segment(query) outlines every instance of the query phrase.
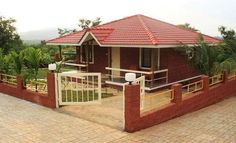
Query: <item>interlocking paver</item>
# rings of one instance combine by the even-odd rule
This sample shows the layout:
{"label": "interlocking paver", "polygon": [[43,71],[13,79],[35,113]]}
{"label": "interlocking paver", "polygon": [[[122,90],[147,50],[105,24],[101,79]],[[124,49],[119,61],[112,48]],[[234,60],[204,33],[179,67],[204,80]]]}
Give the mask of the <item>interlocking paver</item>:
{"label": "interlocking paver", "polygon": [[118,143],[122,143],[128,140],[132,140],[135,138],[138,142],[138,140],[142,140],[142,142],[155,142],[166,143],[164,142],[171,143],[199,143],[197,142],[204,143],[236,143],[236,97],[234,96],[221,102],[211,106],[192,113],[186,115],[169,121],[159,125],[149,128],[133,134],[131,134],[112,142]]}
{"label": "interlocking paver", "polygon": [[111,135],[113,140],[120,138],[126,135],[126,133],[121,131],[104,126],[91,122],[78,118],[73,117],[65,114],[59,113],[55,111],[32,103],[6,95],[0,93],[0,142],[4,143],[9,142],[18,142],[22,143],[29,142],[45,142],[49,143],[62,142],[87,142],[90,140],[96,141],[96,139],[105,142],[111,141],[110,137],[106,135]]}
{"label": "interlocking paver", "polygon": [[214,105],[206,108],[186,115],[138,132],[131,134],[105,126],[70,116],[66,114],[59,113],[53,110],[16,98],[2,94],[0,94],[0,143],[43,143],[41,142],[50,143],[64,143],[68,142],[73,143],[96,143],[104,142],[119,143],[180,143],[194,143],[198,142],[205,143],[236,143],[236,97],[234,96]]}

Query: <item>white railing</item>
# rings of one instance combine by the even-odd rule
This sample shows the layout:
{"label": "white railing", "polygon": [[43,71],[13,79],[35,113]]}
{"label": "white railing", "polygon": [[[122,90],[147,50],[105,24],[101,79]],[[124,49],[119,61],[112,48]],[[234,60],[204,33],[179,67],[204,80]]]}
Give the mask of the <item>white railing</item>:
{"label": "white railing", "polygon": [[48,92],[47,81],[37,80],[39,81],[31,80],[29,82],[29,86],[28,84],[27,89],[29,89],[29,90],[41,93],[47,93]]}
{"label": "white railing", "polygon": [[159,70],[152,72],[151,71],[149,75],[150,75],[154,74],[152,75],[160,74],[166,74],[161,77],[148,80],[145,80],[150,83],[153,81],[156,81],[165,80],[166,85],[168,82],[168,69],[162,69],[164,70]]}
{"label": "white railing", "polygon": [[182,95],[184,96],[189,94],[192,93],[199,91],[203,89],[203,80],[202,80],[195,82],[182,86]]}
{"label": "white railing", "polygon": [[228,75],[228,79],[236,78],[236,70],[235,70]]}
{"label": "white railing", "polygon": [[83,67],[87,67],[87,65],[81,64],[69,63],[64,63],[64,65],[70,66]]}
{"label": "white railing", "polygon": [[[141,76],[147,76],[145,77],[157,74],[165,73],[163,74],[166,74],[161,77],[156,78],[152,79],[146,79],[145,81],[149,83],[161,80],[165,80],[166,83],[168,83],[168,69],[158,70],[153,72],[151,71],[146,71],[132,70],[126,69],[114,68],[106,67],[105,69],[112,72],[110,73],[112,74],[108,75],[110,78],[110,80],[116,82],[114,79],[124,79],[124,76],[119,75],[122,73],[133,73],[137,74]],[[113,74],[116,72],[120,73],[117,75]]]}
{"label": "white railing", "polygon": [[84,64],[70,63],[68,60],[67,62],[63,61],[60,61],[55,63],[58,65],[62,65],[61,68],[66,69],[64,66],[68,66],[77,67],[75,68],[79,69],[80,72],[82,69],[83,68],[89,67],[88,66]]}
{"label": "white railing", "polygon": [[167,88],[172,85],[177,84],[182,84],[184,82],[188,82],[192,80],[195,80],[201,77],[203,75],[199,75],[197,76],[193,76],[195,77],[188,78],[181,80],[177,81],[162,85],[148,89],[149,90],[158,90],[163,88]]}
{"label": "white railing", "polygon": [[212,86],[217,84],[223,82],[223,74],[219,74],[211,77],[209,77],[209,86]]}
{"label": "white railing", "polygon": [[141,102],[143,102],[143,105],[141,109],[140,107],[141,111],[141,112],[145,112],[156,108],[166,104],[170,103],[173,97],[173,89],[167,89],[169,90],[165,90],[157,93],[150,93],[149,95],[145,95],[144,98],[141,99]]}
{"label": "white railing", "polygon": [[17,80],[16,76],[5,74],[0,74],[1,77],[0,78],[2,82],[13,85],[17,85]]}

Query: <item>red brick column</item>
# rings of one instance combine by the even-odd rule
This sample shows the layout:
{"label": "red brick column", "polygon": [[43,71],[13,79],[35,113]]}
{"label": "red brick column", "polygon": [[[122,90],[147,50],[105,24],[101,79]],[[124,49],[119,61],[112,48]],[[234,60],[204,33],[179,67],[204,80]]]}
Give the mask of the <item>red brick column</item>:
{"label": "red brick column", "polygon": [[227,71],[224,70],[222,73],[223,82],[221,83],[226,83],[228,79],[228,76]]}
{"label": "red brick column", "polygon": [[53,108],[56,108],[56,90],[55,92],[56,88],[55,79],[55,74],[53,73],[48,73],[47,75],[47,79],[48,93],[48,99],[49,97],[51,102],[50,104],[52,105],[49,105]]}
{"label": "red brick column", "polygon": [[134,132],[135,130],[136,125],[138,120],[139,120],[140,116],[140,85],[126,85],[125,88],[125,92],[124,96],[125,100],[125,131],[130,132]]}
{"label": "red brick column", "polygon": [[209,77],[205,75],[201,77],[201,78],[203,82],[203,90],[204,92],[209,90]]}
{"label": "red brick column", "polygon": [[0,84],[2,81],[2,72],[0,72]]}
{"label": "red brick column", "polygon": [[23,77],[21,75],[17,75],[16,79],[17,77],[17,88],[18,90],[22,90],[25,89],[24,84]]}
{"label": "red brick column", "polygon": [[180,103],[182,100],[182,85],[180,84],[175,84],[171,86],[171,89],[173,89],[173,94],[172,92],[173,95],[172,96],[173,98],[171,102],[179,104],[177,103]]}

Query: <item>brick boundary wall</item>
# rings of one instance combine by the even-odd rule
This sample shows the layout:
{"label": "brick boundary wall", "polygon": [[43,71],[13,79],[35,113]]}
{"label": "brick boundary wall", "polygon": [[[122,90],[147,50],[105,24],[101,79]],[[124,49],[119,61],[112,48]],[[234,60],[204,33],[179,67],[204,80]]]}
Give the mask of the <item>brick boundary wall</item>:
{"label": "brick boundary wall", "polygon": [[140,85],[126,85],[125,88],[125,131],[130,132],[134,132],[163,122],[185,114],[191,112],[198,110],[221,101],[223,99],[236,93],[236,77],[231,79],[227,79],[226,73],[224,71],[223,78],[223,82],[219,84],[209,87],[209,76],[202,76],[203,84],[203,88],[200,92],[193,93],[182,99],[182,84],[176,84],[171,87],[174,91],[173,98],[171,102],[157,109],[146,112],[141,114],[140,111]]}
{"label": "brick boundary wall", "polygon": [[[5,94],[19,98],[25,100],[41,105],[47,107],[52,108],[56,108],[56,98],[55,87],[56,89],[55,81],[55,77],[53,73],[48,73],[47,75],[47,79],[48,93],[46,94],[36,92],[28,90],[24,87],[24,82],[22,76],[18,75],[17,78],[17,85],[15,86],[0,82],[0,92]],[[0,72],[0,76],[1,78],[1,74]]]}

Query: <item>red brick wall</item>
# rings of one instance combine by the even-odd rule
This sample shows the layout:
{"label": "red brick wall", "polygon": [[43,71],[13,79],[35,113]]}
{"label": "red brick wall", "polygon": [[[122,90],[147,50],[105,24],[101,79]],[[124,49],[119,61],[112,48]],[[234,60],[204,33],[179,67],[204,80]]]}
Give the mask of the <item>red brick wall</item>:
{"label": "red brick wall", "polygon": [[179,52],[173,49],[168,48],[166,49],[161,49],[160,52],[160,68],[163,69],[168,69],[169,71],[169,82],[177,81],[183,79],[184,79],[195,76],[199,75],[199,72],[187,63],[187,58]]}
{"label": "red brick wall", "polygon": [[55,83],[54,74],[50,73],[49,73],[47,78],[48,84],[48,93],[46,94],[39,93],[27,90],[21,85],[23,85],[23,81],[21,76],[18,76],[17,79],[17,85],[15,86],[4,83],[0,83],[0,92],[12,96],[29,101],[46,107],[52,108],[56,108],[56,102]]}
{"label": "red brick wall", "polygon": [[[187,61],[186,57],[179,52],[171,48],[160,49],[160,69],[169,69],[169,82],[177,81],[179,80],[184,79],[195,76],[200,74],[199,72],[187,63]],[[120,60],[121,58],[120,64],[120,68],[125,69],[140,70],[139,65],[139,48],[120,48]],[[89,71],[92,72],[99,72],[106,73],[105,67],[109,66],[108,65],[108,48],[104,47],[95,46],[94,51],[94,64],[89,64]],[[77,55],[79,55],[79,48],[77,48]],[[79,60],[79,56],[77,56],[77,63]]]}
{"label": "red brick wall", "polygon": [[[182,99],[182,85],[175,85],[171,88],[174,89],[174,98],[171,103],[165,105],[157,109],[147,112],[141,115],[140,112],[140,102],[139,87],[133,85],[133,88],[129,86],[126,86],[125,95],[125,130],[128,132],[133,132],[152,126],[163,122],[171,119],[185,114],[191,112],[195,111],[213,104],[218,102],[229,96],[236,94],[236,78],[229,80],[225,79],[223,83],[210,87],[209,88],[208,80],[209,80],[207,76],[202,77],[204,87],[202,91],[189,95]],[[129,116],[129,114],[136,115],[134,116]]]}
{"label": "red brick wall", "polygon": [[121,59],[120,63],[120,67],[123,69],[127,69],[138,70],[139,68],[139,48],[120,48],[120,59]]}

